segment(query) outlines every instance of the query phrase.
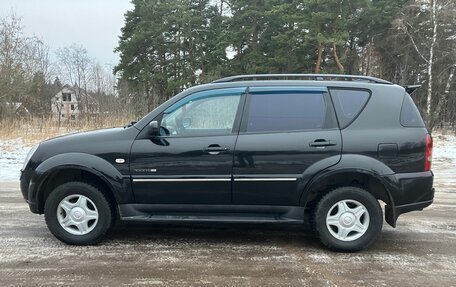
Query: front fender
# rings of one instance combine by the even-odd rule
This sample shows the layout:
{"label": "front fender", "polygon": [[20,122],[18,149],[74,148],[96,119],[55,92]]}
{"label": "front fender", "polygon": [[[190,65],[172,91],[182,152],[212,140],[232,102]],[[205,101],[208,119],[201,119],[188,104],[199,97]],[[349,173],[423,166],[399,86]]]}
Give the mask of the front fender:
{"label": "front fender", "polygon": [[69,168],[83,170],[91,173],[98,177],[110,188],[117,202],[122,201],[122,193],[125,193],[122,174],[109,162],[99,157],[90,154],[80,153],[65,153],[63,154],[56,155],[44,161],[36,168],[32,174],[28,192],[28,201],[32,204],[38,204],[41,195],[43,195],[45,182],[49,179],[50,175],[55,172]]}

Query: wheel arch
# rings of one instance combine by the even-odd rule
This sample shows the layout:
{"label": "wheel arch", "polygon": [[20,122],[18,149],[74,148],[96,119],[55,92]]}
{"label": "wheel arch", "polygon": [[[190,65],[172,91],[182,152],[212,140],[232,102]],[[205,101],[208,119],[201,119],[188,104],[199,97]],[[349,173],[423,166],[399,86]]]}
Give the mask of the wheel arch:
{"label": "wheel arch", "polygon": [[[375,198],[384,202],[390,210],[394,211],[395,202],[391,190],[391,184],[382,176],[394,174],[392,170],[384,164],[373,158],[361,155],[343,155],[341,161],[336,165],[320,172],[312,178],[304,188],[300,198],[300,205],[306,207],[306,210],[312,210],[313,205],[325,194],[335,188],[343,186],[355,186],[363,188],[373,195]],[[395,227],[395,221],[385,215],[385,219],[391,226]]]}
{"label": "wheel arch", "polygon": [[344,186],[354,186],[361,187],[371,193],[376,199],[380,199],[387,204],[393,204],[394,201],[389,190],[380,176],[368,170],[352,169],[342,169],[344,170],[339,170],[323,173],[315,177],[308,185],[302,195],[300,202],[302,206],[317,199],[333,188]]}
{"label": "wheel arch", "polygon": [[47,197],[54,188],[64,183],[72,181],[79,181],[88,183],[100,189],[115,206],[120,202],[125,200],[126,191],[124,181],[119,171],[107,161],[96,156],[87,154],[77,153],[63,154],[52,157],[42,163],[37,167],[32,176],[29,188],[29,200],[36,203],[39,213],[43,213],[44,209],[44,204]]}

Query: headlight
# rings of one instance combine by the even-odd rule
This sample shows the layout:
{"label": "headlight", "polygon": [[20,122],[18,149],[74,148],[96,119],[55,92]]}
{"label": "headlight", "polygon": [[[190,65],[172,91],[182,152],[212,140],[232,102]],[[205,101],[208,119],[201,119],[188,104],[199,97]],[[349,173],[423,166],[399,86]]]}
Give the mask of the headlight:
{"label": "headlight", "polygon": [[38,149],[39,145],[38,143],[37,145],[33,146],[29,152],[28,153],[25,159],[24,164],[22,168],[22,170],[24,170],[26,166],[37,149]]}

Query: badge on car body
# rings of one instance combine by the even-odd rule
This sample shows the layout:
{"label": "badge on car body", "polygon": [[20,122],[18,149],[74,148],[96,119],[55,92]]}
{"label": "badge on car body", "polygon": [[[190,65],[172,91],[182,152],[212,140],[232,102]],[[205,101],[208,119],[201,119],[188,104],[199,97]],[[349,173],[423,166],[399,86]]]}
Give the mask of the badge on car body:
{"label": "badge on car body", "polygon": [[150,172],[154,173],[157,172],[157,169],[134,169],[135,172],[141,172],[145,173]]}
{"label": "badge on car body", "polygon": [[121,164],[125,163],[125,159],[120,158],[116,158],[118,159],[115,159],[115,162],[119,164]]}

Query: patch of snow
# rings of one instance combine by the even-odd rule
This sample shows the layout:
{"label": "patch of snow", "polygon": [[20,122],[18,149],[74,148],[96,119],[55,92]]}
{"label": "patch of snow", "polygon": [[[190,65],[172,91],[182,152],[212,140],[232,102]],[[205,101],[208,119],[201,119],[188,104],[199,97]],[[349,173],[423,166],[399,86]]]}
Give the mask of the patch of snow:
{"label": "patch of snow", "polygon": [[434,185],[437,191],[452,192],[456,192],[456,178],[454,175],[456,172],[456,135],[445,135],[437,133],[433,133],[433,156],[432,169],[434,173]]}
{"label": "patch of snow", "polygon": [[309,258],[310,258],[314,261],[318,263],[329,263],[333,261],[331,257],[325,254],[315,253],[311,253],[310,255],[309,253]]}
{"label": "patch of snow", "polygon": [[20,174],[20,170],[22,167],[27,154],[33,145],[34,144],[26,143],[20,138],[16,138],[18,139],[0,140],[0,180],[6,181],[15,180],[19,180]]}

